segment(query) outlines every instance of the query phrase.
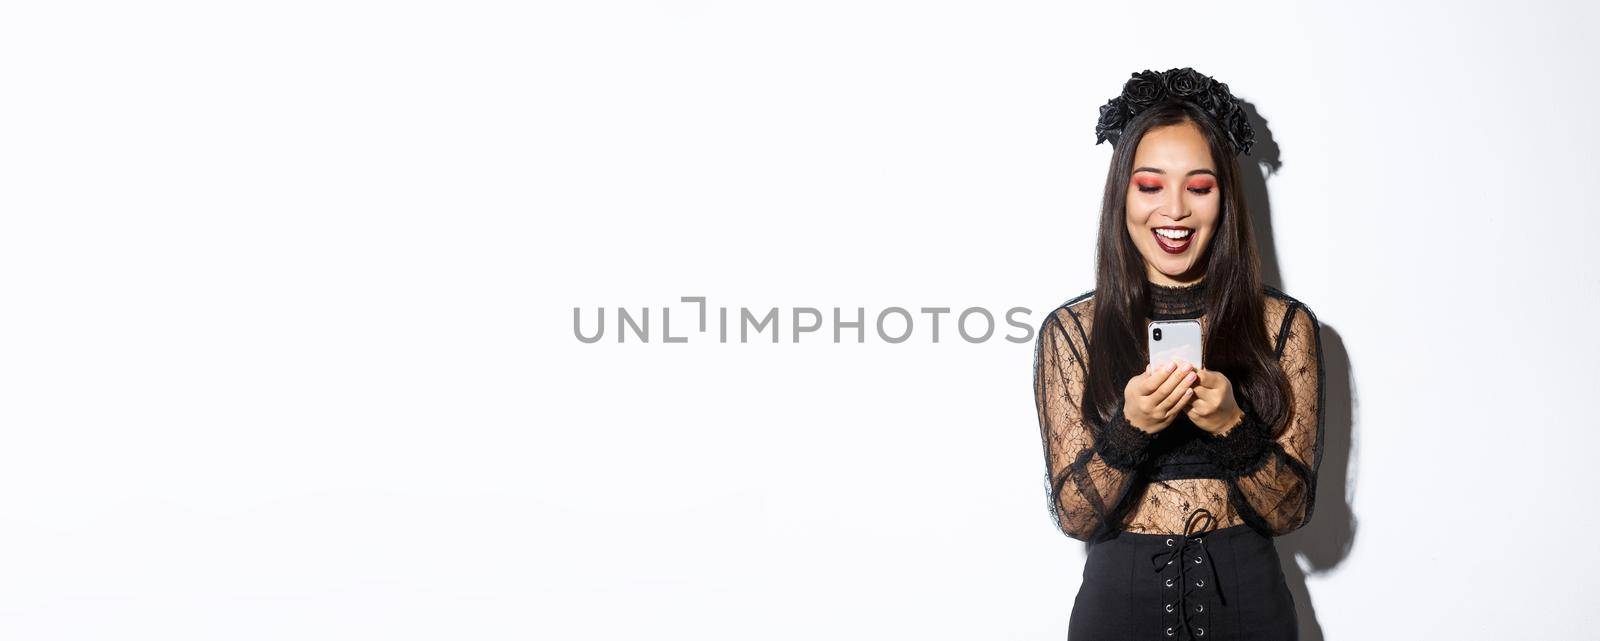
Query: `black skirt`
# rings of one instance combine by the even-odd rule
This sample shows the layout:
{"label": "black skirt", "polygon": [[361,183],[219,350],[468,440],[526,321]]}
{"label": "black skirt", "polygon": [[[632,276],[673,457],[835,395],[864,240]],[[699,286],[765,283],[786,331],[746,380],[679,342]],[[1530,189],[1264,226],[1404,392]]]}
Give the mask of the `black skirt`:
{"label": "black skirt", "polygon": [[1121,532],[1112,538],[1090,544],[1082,582],[1070,616],[1068,641],[1164,641],[1174,639],[1189,641],[1292,641],[1298,637],[1295,606],[1272,539],[1243,524],[1217,529],[1195,528],[1197,522],[1215,523],[1208,510],[1200,508],[1191,513],[1187,536]]}

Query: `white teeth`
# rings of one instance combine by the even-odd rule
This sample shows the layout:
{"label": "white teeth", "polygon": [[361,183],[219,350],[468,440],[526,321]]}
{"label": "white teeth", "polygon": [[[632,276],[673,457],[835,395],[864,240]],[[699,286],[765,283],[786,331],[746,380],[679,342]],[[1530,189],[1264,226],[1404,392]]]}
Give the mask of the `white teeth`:
{"label": "white teeth", "polygon": [[1188,237],[1192,232],[1192,230],[1183,229],[1183,230],[1161,228],[1154,231],[1159,234],[1167,238],[1174,239],[1183,239]]}

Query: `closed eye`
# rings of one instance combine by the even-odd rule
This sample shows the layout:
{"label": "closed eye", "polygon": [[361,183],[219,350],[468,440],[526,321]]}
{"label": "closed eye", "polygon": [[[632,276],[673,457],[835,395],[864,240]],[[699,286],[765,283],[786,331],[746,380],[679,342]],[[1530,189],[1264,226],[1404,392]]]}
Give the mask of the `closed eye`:
{"label": "closed eye", "polygon": [[[1139,191],[1143,193],[1155,193],[1161,191],[1162,187],[1158,186],[1147,187],[1145,186],[1138,186]],[[1198,195],[1207,195],[1211,193],[1212,189],[1208,188],[1201,189],[1191,188],[1189,191]]]}

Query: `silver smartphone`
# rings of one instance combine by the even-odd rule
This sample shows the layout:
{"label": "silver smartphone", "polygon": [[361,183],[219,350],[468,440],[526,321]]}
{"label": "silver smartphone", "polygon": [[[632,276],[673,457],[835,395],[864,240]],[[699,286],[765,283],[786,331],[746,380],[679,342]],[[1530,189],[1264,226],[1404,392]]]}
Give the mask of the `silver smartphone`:
{"label": "silver smartphone", "polygon": [[1149,363],[1159,366],[1175,359],[1189,362],[1197,368],[1204,368],[1202,357],[1202,327],[1200,321],[1196,319],[1152,321],[1148,324],[1147,331]]}

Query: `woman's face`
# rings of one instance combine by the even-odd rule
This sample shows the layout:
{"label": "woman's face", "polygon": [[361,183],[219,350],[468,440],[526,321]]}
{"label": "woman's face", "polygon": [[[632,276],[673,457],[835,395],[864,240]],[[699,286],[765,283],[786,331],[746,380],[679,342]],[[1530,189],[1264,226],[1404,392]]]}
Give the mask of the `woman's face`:
{"label": "woman's face", "polygon": [[1199,260],[1214,236],[1221,205],[1221,193],[1209,147],[1197,126],[1186,122],[1151,129],[1142,138],[1135,153],[1134,167],[1126,197],[1127,226],[1134,243],[1144,257],[1148,281],[1165,285],[1188,284],[1203,277],[1204,264]]}

